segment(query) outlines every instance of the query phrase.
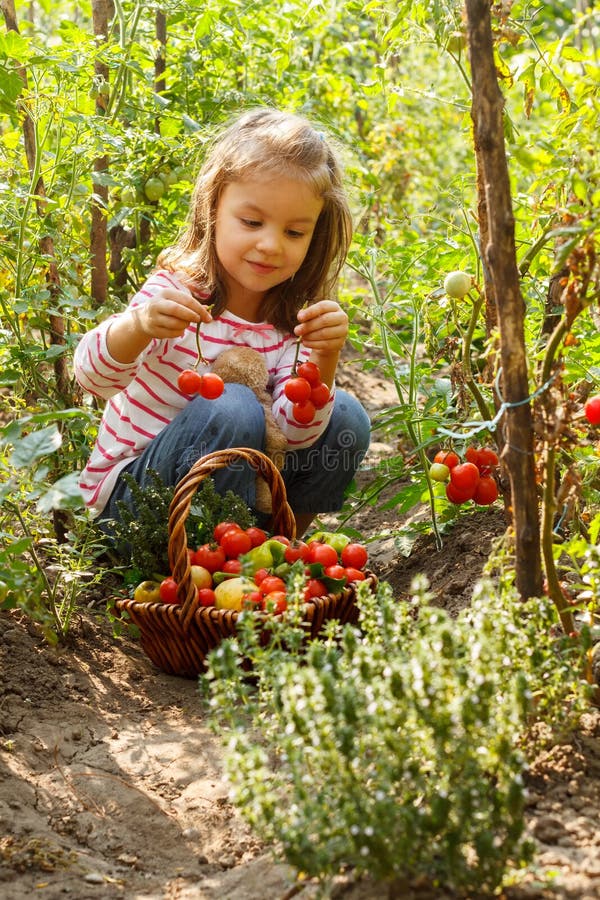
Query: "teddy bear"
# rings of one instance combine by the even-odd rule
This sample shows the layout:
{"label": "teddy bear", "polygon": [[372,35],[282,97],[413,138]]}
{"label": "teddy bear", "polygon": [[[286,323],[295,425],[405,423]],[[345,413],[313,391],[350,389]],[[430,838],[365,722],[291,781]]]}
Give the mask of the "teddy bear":
{"label": "teddy bear", "polygon": [[[272,461],[278,469],[282,469],[287,448],[287,440],[272,414],[272,397],[267,388],[268,374],[264,359],[258,351],[247,347],[234,347],[219,354],[211,366],[211,370],[222,378],[225,383],[238,383],[246,385],[253,391],[263,408],[265,416],[265,453]],[[256,507],[259,511],[270,514],[272,510],[270,491],[263,478],[258,476],[256,488]]]}

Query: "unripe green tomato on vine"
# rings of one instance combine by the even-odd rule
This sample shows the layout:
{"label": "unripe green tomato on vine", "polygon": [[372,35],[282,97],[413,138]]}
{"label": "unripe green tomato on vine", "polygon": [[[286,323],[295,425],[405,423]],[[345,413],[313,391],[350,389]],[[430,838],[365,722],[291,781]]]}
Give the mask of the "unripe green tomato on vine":
{"label": "unripe green tomato on vine", "polygon": [[450,475],[450,468],[446,465],[442,463],[434,463],[431,464],[429,471],[430,478],[435,481],[442,482],[447,482]]}
{"label": "unripe green tomato on vine", "polygon": [[468,292],[471,288],[473,283],[473,277],[461,270],[449,272],[444,281],[444,289],[448,296],[457,299],[462,299]]}
{"label": "unripe green tomato on vine", "polygon": [[144,187],[144,192],[148,200],[153,201],[157,201],[164,195],[165,189],[165,184],[161,178],[152,176],[146,181]]}

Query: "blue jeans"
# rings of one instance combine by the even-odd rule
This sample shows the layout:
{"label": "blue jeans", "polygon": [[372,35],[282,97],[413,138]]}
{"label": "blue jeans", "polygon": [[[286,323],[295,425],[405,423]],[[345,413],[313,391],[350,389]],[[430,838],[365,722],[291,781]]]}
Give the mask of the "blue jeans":
{"label": "blue jeans", "polygon": [[[124,469],[143,487],[148,483],[148,469],[157,471],[165,484],[176,485],[198,458],[220,449],[238,447],[263,450],[265,437],[264,412],[253,392],[244,385],[229,383],[220,398],[211,401],[197,396],[154,438],[141,454]],[[343,391],[336,390],[334,409],[328,426],[322,436],[309,448],[287,451],[282,474],[289,502],[295,515],[303,513],[317,514],[339,510],[343,504],[344,494],[368,448],[370,439],[370,423],[366,412],[355,398]],[[256,474],[245,462],[219,470],[212,476],[217,491],[222,494],[230,490],[243,499],[248,507],[254,511]],[[119,518],[117,501],[123,501],[132,507],[131,491],[120,476],[107,504],[99,518],[101,524],[103,519]]]}

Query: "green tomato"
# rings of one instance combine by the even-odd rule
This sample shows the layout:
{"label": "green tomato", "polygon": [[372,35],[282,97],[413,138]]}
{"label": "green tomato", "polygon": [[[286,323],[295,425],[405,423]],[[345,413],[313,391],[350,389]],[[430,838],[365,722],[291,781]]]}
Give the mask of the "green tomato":
{"label": "green tomato", "polygon": [[135,205],[137,198],[137,194],[135,188],[131,186],[127,186],[122,190],[121,195],[121,201],[123,205],[131,207]]}
{"label": "green tomato", "polygon": [[462,299],[468,292],[471,288],[473,283],[473,277],[464,272],[459,270],[448,273],[444,281],[444,290],[449,296],[456,299]]}
{"label": "green tomato", "polygon": [[0,581],[0,603],[2,603],[6,598],[8,594],[8,588],[7,584],[3,581]]}
{"label": "green tomato", "polygon": [[430,478],[435,481],[444,482],[448,480],[451,471],[447,465],[440,463],[433,463],[430,467],[429,472]]}
{"label": "green tomato", "polygon": [[163,180],[158,177],[151,177],[146,182],[144,186],[144,192],[148,200],[153,201],[157,201],[164,195],[165,187]]}
{"label": "green tomato", "polygon": [[307,539],[307,543],[309,543],[316,540],[327,544],[335,549],[339,555],[342,551],[350,542],[350,537],[340,532],[336,532],[318,531],[312,535]]}

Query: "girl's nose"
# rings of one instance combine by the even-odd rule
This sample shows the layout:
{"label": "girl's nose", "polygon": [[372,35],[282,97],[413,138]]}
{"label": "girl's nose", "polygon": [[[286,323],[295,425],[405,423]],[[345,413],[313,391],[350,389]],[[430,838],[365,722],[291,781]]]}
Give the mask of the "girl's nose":
{"label": "girl's nose", "polygon": [[274,254],[279,251],[281,246],[281,242],[278,232],[274,229],[264,228],[259,234],[257,242],[257,247],[261,252]]}

